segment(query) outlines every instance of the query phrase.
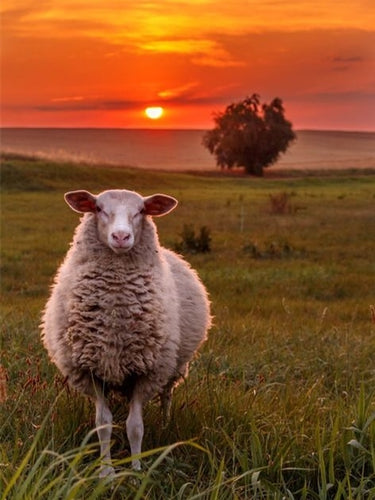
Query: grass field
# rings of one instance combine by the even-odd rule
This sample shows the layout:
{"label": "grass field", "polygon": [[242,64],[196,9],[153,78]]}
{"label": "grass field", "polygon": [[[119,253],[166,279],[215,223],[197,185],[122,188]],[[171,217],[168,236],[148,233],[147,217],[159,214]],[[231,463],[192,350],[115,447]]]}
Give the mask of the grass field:
{"label": "grass field", "polygon": [[[0,386],[0,499],[119,499],[375,499],[375,277],[374,254],[375,216],[375,174],[358,174],[263,179],[150,172],[123,168],[62,164],[7,155],[2,158],[2,266],[1,270],[2,316]],[[94,406],[67,388],[47,357],[39,339],[40,316],[54,274],[67,249],[79,218],[63,202],[64,191],[83,188],[97,192],[110,187],[133,189],[146,195],[161,191],[180,199],[179,207],[169,216],[157,220],[161,242],[172,249],[180,240],[184,225],[192,223],[196,230],[207,225],[212,238],[211,253],[185,255],[197,270],[210,292],[215,320],[209,339],[192,366],[189,378],[175,390],[171,424],[162,430],[158,405],[153,401],[146,407],[143,472],[134,474],[129,467],[129,451],[125,433],[126,405],[114,396],[111,402],[114,413],[113,453],[117,474],[112,482],[97,480],[98,448],[94,425]]]}

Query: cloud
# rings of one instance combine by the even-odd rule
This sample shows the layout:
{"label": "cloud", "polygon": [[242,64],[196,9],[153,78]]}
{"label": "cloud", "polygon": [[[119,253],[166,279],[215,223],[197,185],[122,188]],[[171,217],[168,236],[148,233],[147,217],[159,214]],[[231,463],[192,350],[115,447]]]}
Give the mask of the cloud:
{"label": "cloud", "polygon": [[208,39],[200,39],[181,39],[159,40],[150,40],[138,44],[139,50],[159,54],[178,54],[191,56],[191,63],[204,66],[227,67],[236,66],[242,66],[246,64],[242,61],[236,60],[231,55],[229,51],[224,48],[221,44],[214,40]]}
{"label": "cloud", "polygon": [[81,96],[72,96],[70,97],[63,97],[53,98],[52,97],[51,102],[72,102],[83,101],[85,97]]}
{"label": "cloud", "polygon": [[41,103],[31,107],[31,109],[43,112],[66,112],[89,111],[116,111],[137,110],[144,109],[152,103],[162,101],[167,105],[179,104],[179,106],[204,105],[213,105],[223,103],[227,103],[230,98],[227,91],[233,89],[233,85],[221,86],[211,89],[209,93],[197,92],[198,82],[192,82],[183,86],[161,91],[157,93],[157,97],[153,99],[139,100],[114,99],[102,97],[68,96],[52,98],[48,103]]}
{"label": "cloud", "polygon": [[334,64],[333,65],[332,70],[336,72],[345,72],[350,70],[353,66],[353,64],[356,64],[361,63],[365,61],[365,58],[361,56],[335,56],[330,58],[330,62]]}
{"label": "cloud", "polygon": [[375,92],[371,91],[355,89],[356,90],[351,90],[335,92],[323,92],[315,94],[315,98],[324,101],[339,102],[343,103],[350,100],[357,101],[365,100],[366,101],[371,100],[375,100]]}
{"label": "cloud", "polygon": [[277,31],[283,32],[306,31],[313,29],[339,29],[352,28],[364,30],[372,30],[374,26],[365,1],[341,0],[340,10],[335,2],[303,0],[244,1],[240,0],[167,0],[159,1],[139,0],[135,2],[92,0],[60,0],[56,2],[49,0],[39,0],[35,2],[28,0],[2,0],[2,7],[4,28],[11,30],[19,36],[27,36],[55,38],[69,38],[77,36],[100,39],[113,44],[132,44],[147,43],[164,39],[169,40],[179,38],[186,41],[193,35],[199,40],[207,40],[218,34],[233,35]]}
{"label": "cloud", "polygon": [[191,63],[201,66],[205,66],[221,68],[238,67],[242,67],[247,65],[244,61],[237,60],[229,55],[230,54],[225,51],[218,52],[210,54],[204,55],[199,55],[191,59]]}
{"label": "cloud", "polygon": [[191,82],[178,87],[173,88],[164,90],[158,92],[158,96],[163,99],[165,100],[169,100],[179,98],[190,93],[192,89],[196,88],[199,84],[199,82],[194,81],[196,82]]}
{"label": "cloud", "polygon": [[163,53],[184,54],[199,53],[206,52],[213,49],[215,47],[215,43],[210,40],[198,39],[155,39],[157,40],[149,39],[151,40],[144,41],[137,44],[138,48],[144,51],[148,52]]}
{"label": "cloud", "polygon": [[65,98],[53,98],[50,103],[41,104],[31,107],[35,110],[45,112],[54,112],[63,111],[61,112],[77,111],[116,110],[128,110],[135,109],[147,104],[138,101],[126,100],[98,99],[72,98],[63,97]]}
{"label": "cloud", "polygon": [[192,63],[201,66],[213,67],[220,68],[240,67],[246,65],[244,62],[233,60],[229,58],[220,58],[209,56],[200,56],[192,58]]}
{"label": "cloud", "polygon": [[375,92],[371,90],[351,89],[346,90],[336,91],[307,92],[298,95],[288,96],[289,100],[299,101],[314,102],[319,102],[344,103],[349,101],[356,102],[366,102],[375,101]]}
{"label": "cloud", "polygon": [[363,62],[364,60],[365,59],[361,56],[336,56],[331,59],[333,63],[354,63]]}

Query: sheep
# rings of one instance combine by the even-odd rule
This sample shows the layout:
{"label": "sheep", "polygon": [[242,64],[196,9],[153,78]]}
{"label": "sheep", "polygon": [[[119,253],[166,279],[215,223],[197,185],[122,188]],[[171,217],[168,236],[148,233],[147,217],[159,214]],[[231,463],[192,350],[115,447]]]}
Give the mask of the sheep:
{"label": "sheep", "polygon": [[165,420],[169,418],[172,392],[177,383],[187,375],[189,363],[200,346],[206,339],[211,324],[210,303],[206,290],[196,273],[182,257],[160,245],[156,227],[152,218],[165,215],[172,211],[178,203],[175,198],[162,194],[143,197],[137,192],[115,189],[95,195],[83,190],[66,192],[65,200],[73,211],[83,214],[68,252],[55,277],[50,296],[43,312],[41,337],[51,359],[72,387],[95,401],[96,413],[95,423],[100,445],[101,461],[100,478],[114,474],[111,458],[110,445],[112,430],[112,417],[107,398],[109,391],[114,390],[123,394],[129,399],[129,411],[126,423],[126,430],[131,452],[133,469],[141,470],[140,455],[144,431],[143,406],[155,396],[160,396],[162,413]]}

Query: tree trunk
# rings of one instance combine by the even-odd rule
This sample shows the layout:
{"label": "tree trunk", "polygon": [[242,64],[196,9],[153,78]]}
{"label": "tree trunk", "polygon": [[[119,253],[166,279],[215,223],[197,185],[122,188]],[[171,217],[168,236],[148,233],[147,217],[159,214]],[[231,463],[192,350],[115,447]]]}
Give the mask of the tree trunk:
{"label": "tree trunk", "polygon": [[255,163],[248,164],[244,166],[247,173],[258,177],[263,177],[264,174],[263,170],[263,166],[259,164]]}
{"label": "tree trunk", "polygon": [[254,166],[254,175],[258,176],[259,177],[263,177],[264,173],[263,168],[263,166],[258,164]]}

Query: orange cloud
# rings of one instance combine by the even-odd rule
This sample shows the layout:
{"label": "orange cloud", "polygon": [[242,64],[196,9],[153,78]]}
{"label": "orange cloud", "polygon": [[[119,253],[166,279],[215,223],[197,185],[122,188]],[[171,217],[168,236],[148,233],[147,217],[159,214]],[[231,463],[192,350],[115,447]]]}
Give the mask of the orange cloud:
{"label": "orange cloud", "polygon": [[219,33],[228,35],[277,31],[288,32],[317,28],[324,29],[352,29],[373,30],[374,19],[370,1],[341,0],[339,6],[334,2],[323,0],[294,0],[262,2],[256,0],[244,1],[210,0],[192,1],[172,0],[125,2],[121,0],[82,0],[78,2],[71,0],[62,0],[58,3],[46,0],[31,4],[28,0],[3,0],[1,10],[4,28],[12,30],[21,36],[51,36],[51,27],[61,28],[53,33],[53,37],[67,37],[78,34],[85,37],[102,38],[112,43],[146,44],[154,40],[179,38],[187,40],[193,39],[206,40],[212,35]]}
{"label": "orange cloud", "polygon": [[138,46],[142,50],[162,54],[186,54],[191,56],[191,62],[198,65],[207,66],[229,67],[234,66],[243,66],[245,62],[233,59],[228,51],[223,48],[220,44],[213,40],[193,39],[180,39],[178,40],[156,40],[143,43]]}
{"label": "orange cloud", "polygon": [[191,82],[175,88],[166,89],[159,92],[158,91],[158,96],[162,98],[163,99],[175,99],[185,95],[190,92],[198,86],[199,86],[199,83],[195,81],[196,82]]}

